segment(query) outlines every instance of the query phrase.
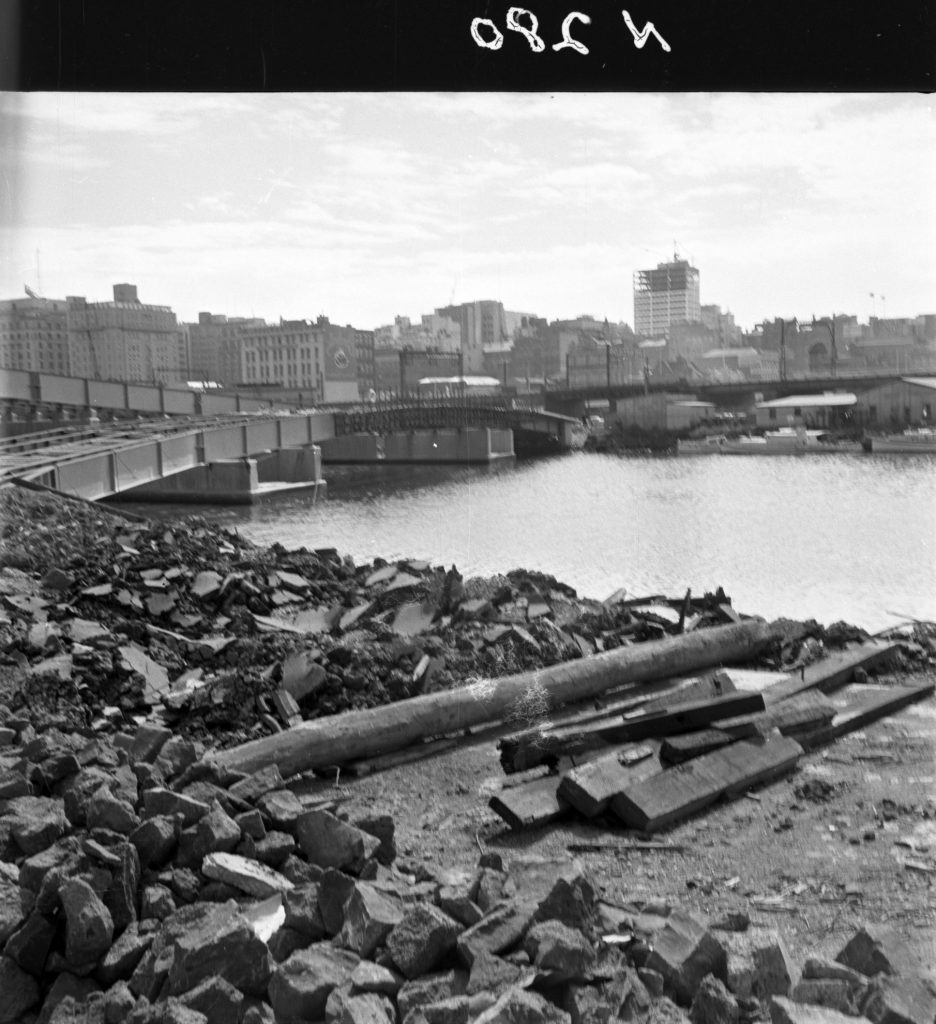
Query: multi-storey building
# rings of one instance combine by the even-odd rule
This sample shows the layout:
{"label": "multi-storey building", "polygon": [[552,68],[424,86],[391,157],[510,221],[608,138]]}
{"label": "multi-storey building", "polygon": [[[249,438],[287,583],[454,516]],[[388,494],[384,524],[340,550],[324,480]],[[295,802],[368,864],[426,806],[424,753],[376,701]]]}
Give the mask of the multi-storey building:
{"label": "multi-storey building", "polygon": [[68,296],[67,315],[70,368],[72,375],[95,379],[168,384],[185,383],[188,374],[185,335],[170,307],[144,304],[138,300],[136,285],[118,284],[113,286],[113,301],[90,303],[83,297]]}
{"label": "multi-storey building", "polygon": [[461,332],[459,323],[450,318],[436,314],[422,315],[420,324],[414,324],[408,316],[395,316],[393,324],[378,327],[374,332],[376,346],[381,349],[435,349],[441,351],[459,351],[461,347]]}
{"label": "multi-storey building", "polygon": [[239,383],[250,386],[263,386],[297,390],[308,395],[305,400],[326,403],[356,402],[359,397],[357,360],[360,332],[351,326],[341,327],[330,323],[326,317],[320,315],[314,323],[306,320],[281,320],[279,324],[244,329],[241,344],[241,361]]}
{"label": "multi-storey building", "polygon": [[718,347],[730,347],[741,344],[742,332],[735,322],[734,315],[729,311],[722,312],[720,306],[716,304],[700,306],[700,322],[711,331]]}
{"label": "multi-storey building", "polygon": [[681,260],[674,256],[673,262],[658,264],[654,270],[640,270],[635,272],[633,282],[635,329],[636,333],[647,338],[664,337],[669,325],[680,321],[699,322],[701,318],[699,271],[685,260]]}
{"label": "multi-storey building", "polygon": [[465,374],[480,374],[484,372],[485,354],[503,350],[505,346],[509,349],[511,340],[507,333],[503,303],[492,300],[482,300],[435,309],[435,314],[455,321],[459,326],[464,369]]}
{"label": "multi-storey building", "polygon": [[30,294],[27,298],[0,300],[0,366],[10,369],[27,370],[66,375],[70,374],[67,319],[67,303],[63,300],[41,298]]}
{"label": "multi-storey building", "polygon": [[221,384],[230,387],[240,379],[241,367],[241,338],[246,328],[263,326],[265,322],[259,318],[237,318],[200,311],[198,322],[186,325],[188,333],[189,371],[190,379]]}

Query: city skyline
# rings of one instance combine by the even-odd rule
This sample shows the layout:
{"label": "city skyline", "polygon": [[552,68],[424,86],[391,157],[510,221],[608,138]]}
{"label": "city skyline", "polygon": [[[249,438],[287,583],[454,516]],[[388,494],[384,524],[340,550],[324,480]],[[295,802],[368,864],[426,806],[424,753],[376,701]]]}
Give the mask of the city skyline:
{"label": "city skyline", "polygon": [[765,318],[839,315],[909,317],[936,310],[936,125],[932,96],[906,94],[311,94],[307,95],[6,93],[0,96],[0,116],[5,140],[0,297],[23,295],[25,285],[50,297],[78,294],[106,302],[112,282],[138,283],[141,301],[171,306],[183,322],[195,321],[199,311],[276,320],[328,316],[332,322],[371,328],[449,304],[488,298],[553,321],[583,314],[634,324],[632,273],[681,255],[701,271],[701,303],[721,305],[746,330]]}

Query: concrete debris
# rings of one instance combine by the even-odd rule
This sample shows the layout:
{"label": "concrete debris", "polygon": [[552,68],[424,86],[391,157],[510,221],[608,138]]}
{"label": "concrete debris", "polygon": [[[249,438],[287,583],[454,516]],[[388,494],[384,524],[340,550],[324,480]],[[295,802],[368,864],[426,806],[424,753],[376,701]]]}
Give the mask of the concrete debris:
{"label": "concrete debris", "polygon": [[[0,653],[17,684],[0,692],[0,1023],[200,1024],[326,1021],[359,1024],[595,1022],[746,1024],[769,1013],[774,1024],[838,1024],[840,1012],[876,1024],[932,1024],[934,991],[904,958],[899,938],[867,925],[831,960],[812,956],[799,968],[779,936],[758,928],[723,932],[682,908],[657,901],[622,911],[578,860],[511,856],[488,847],[475,868],[452,872],[397,856],[394,820],[385,805],[354,816],[341,811],[340,765],[334,766],[335,798],[319,800],[306,779],[272,765],[247,774],[226,768],[217,750],[270,734],[274,695],[287,692],[306,718],[376,707],[482,674],[493,679],[676,632],[691,617],[695,634],[726,619],[724,593],[676,603],[588,602],[550,578],[518,571],[490,586],[415,562],[358,567],[330,552],[259,551],[234,534],[193,519],[185,530],[101,519],[94,551],[68,549],[68,530],[27,575],[0,568],[6,610],[0,625]],[[574,764],[582,811],[596,823],[618,795],[659,770],[686,777],[708,752],[664,770],[655,736],[648,751],[631,744],[596,769]],[[777,738],[769,737],[707,787],[728,796],[762,764]],[[668,788],[666,809],[630,794],[649,826],[688,801]],[[719,751],[747,749],[738,742],[719,739]],[[733,913],[720,926],[735,928],[744,915]],[[640,730],[658,713],[644,706]],[[558,774],[549,797],[558,806]]]}

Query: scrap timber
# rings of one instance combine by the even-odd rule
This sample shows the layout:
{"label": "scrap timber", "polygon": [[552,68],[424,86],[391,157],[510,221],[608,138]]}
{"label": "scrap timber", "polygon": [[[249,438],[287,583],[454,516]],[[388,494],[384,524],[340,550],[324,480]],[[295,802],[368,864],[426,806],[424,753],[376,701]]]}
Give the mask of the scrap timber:
{"label": "scrap timber", "polygon": [[740,741],[675,767],[669,768],[629,787],[613,797],[610,804],[612,812],[627,825],[648,832],[653,832],[697,811],[726,795],[743,792],[750,787],[776,778],[792,770],[803,753],[803,748],[795,741],[786,737],[771,737],[762,742]]}
{"label": "scrap timber", "polygon": [[275,762],[284,775],[386,753],[424,739],[455,732],[483,723],[506,719],[532,692],[544,698],[551,706],[586,699],[611,688],[689,673],[753,657],[771,642],[772,632],[765,620],[749,619],[736,624],[720,626],[618,648],[594,656],[440,692],[414,697],[378,708],[352,711],[326,718],[304,722],[292,728],[218,753],[215,758],[224,768],[251,773]]}
{"label": "scrap timber", "polygon": [[[542,825],[569,811],[591,820],[608,811],[629,827],[648,832],[660,830],[724,798],[732,798],[793,771],[803,754],[932,694],[936,683],[890,687],[867,694],[867,670],[887,665],[900,645],[869,643],[838,652],[793,675],[772,675],[758,692],[732,693],[687,702],[679,686],[627,715],[613,714],[604,718],[590,712],[583,726],[535,730],[500,740],[501,763],[508,774],[538,760],[559,769],[551,775],[510,787],[509,798],[492,798],[489,805],[514,828]],[[845,708],[823,696],[855,682]],[[731,709],[742,698],[756,698],[754,713],[733,714]],[[721,685],[733,687],[729,670],[719,673]],[[629,732],[621,732],[623,722],[640,724]],[[762,681],[749,673],[745,683],[755,686]],[[647,740],[643,745],[622,740]]]}

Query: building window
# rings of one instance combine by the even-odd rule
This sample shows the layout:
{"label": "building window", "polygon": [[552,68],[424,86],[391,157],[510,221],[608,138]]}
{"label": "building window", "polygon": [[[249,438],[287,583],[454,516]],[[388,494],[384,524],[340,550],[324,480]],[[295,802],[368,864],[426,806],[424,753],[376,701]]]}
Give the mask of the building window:
{"label": "building window", "polygon": [[769,418],[771,421],[775,421],[777,417],[777,413],[775,408],[769,408]]}
{"label": "building window", "polygon": [[802,411],[801,407],[794,407],[794,416],[797,417],[801,417],[802,415]]}

